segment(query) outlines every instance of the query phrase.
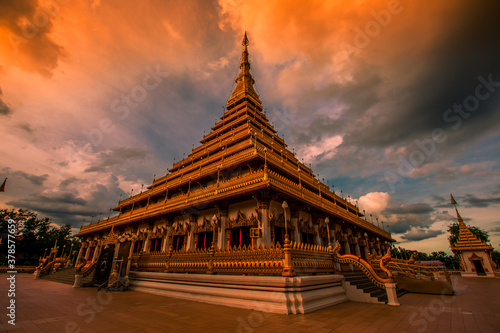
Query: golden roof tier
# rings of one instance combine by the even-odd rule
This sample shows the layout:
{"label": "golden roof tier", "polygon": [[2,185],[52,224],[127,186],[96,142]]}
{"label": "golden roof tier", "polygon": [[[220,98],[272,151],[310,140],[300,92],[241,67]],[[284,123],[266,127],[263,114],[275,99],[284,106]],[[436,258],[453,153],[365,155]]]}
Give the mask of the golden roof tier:
{"label": "golden roof tier", "polygon": [[465,224],[456,207],[455,208],[458,222],[459,226],[459,236],[457,241],[452,248],[454,252],[458,251],[471,250],[469,251],[478,250],[492,250],[493,248],[489,245],[488,245],[483,241],[476,237],[471,231]]}

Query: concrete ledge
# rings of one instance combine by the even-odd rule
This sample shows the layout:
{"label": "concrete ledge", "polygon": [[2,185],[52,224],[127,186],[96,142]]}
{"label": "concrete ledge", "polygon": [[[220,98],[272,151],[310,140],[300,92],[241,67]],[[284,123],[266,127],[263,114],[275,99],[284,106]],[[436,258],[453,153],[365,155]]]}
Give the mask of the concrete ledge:
{"label": "concrete ledge", "polygon": [[282,314],[290,314],[307,313],[347,301],[344,288],[342,286],[343,275],[333,275],[309,276],[289,278],[277,276],[253,276],[219,275],[185,274],[148,272],[130,272],[130,289],[143,292],[201,302]]}

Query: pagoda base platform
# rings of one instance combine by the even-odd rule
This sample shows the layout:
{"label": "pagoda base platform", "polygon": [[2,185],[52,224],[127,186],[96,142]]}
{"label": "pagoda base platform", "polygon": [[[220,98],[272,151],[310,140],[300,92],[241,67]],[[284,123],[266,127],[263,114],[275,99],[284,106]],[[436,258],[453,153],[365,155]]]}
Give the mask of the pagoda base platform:
{"label": "pagoda base platform", "polygon": [[197,274],[146,272],[140,272],[132,271],[130,275],[130,289],[138,291],[182,299],[272,313],[287,314],[305,314],[337,304],[348,301],[345,291],[342,285],[343,275],[329,275],[303,276],[290,278],[278,276],[211,275]]}

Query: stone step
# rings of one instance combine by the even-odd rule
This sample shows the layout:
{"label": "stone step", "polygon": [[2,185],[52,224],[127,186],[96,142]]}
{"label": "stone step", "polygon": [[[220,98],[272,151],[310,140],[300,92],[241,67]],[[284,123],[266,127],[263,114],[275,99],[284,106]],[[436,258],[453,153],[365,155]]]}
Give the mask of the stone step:
{"label": "stone step", "polygon": [[[58,271],[49,275],[44,276],[40,279],[71,285],[75,284],[74,283],[75,278],[76,270],[75,268],[67,268]],[[86,277],[82,279],[82,284],[90,282],[92,279],[92,273],[91,275]]]}

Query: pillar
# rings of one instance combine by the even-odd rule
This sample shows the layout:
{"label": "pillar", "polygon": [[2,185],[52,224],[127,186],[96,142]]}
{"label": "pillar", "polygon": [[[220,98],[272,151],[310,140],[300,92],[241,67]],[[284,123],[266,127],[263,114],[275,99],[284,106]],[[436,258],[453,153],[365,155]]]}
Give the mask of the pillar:
{"label": "pillar", "polygon": [[356,252],[356,255],[360,257],[361,255],[361,250],[359,244],[359,239],[356,238],[355,248]]}
{"label": "pillar", "polygon": [[299,206],[294,204],[290,204],[290,209],[291,223],[294,229],[294,236],[293,238],[294,242],[299,243],[301,242],[301,239],[298,226],[298,222],[300,210]]}
{"label": "pillar", "polygon": [[170,246],[170,236],[172,231],[172,227],[171,226],[167,226],[167,233],[166,231],[165,239],[163,241],[162,247],[162,251],[164,252],[168,251],[168,250]]}
{"label": "pillar", "polygon": [[228,202],[226,201],[221,201],[218,206],[220,222],[217,239],[217,245],[219,249],[224,249],[228,247],[227,244],[226,225],[228,218]]}
{"label": "pillar", "polygon": [[[346,254],[352,254],[351,252],[349,240],[348,233],[344,234],[345,244],[344,249]],[[349,269],[352,271],[354,271],[354,268],[352,264],[349,264]]]}
{"label": "pillar", "polygon": [[315,245],[319,245],[320,246],[322,242],[321,243],[321,238],[319,232],[319,225],[313,225],[313,227],[315,234]]}
{"label": "pillar", "polygon": [[118,240],[114,245],[115,245],[113,258],[116,260],[118,259],[119,248],[120,244]]}
{"label": "pillar", "polygon": [[197,222],[198,216],[194,214],[190,214],[192,215],[189,215],[189,232],[187,240],[186,249],[186,251],[188,251],[192,249],[194,249],[195,245],[194,241],[195,237],[194,232],[195,231]]}
{"label": "pillar", "polygon": [[101,251],[100,251],[101,249],[100,242],[99,240],[98,244],[96,244],[95,250],[91,261],[92,263],[96,261],[98,258]]}
{"label": "pillar", "polygon": [[258,238],[257,245],[258,246],[266,244],[271,245],[271,231],[269,217],[270,193],[269,191],[261,191],[257,199],[258,203],[257,202],[258,207],[261,217],[261,223],[262,237]]}
{"label": "pillar", "polygon": [[400,303],[398,302],[397,293],[397,289],[396,291],[397,284],[395,283],[385,283],[386,291],[388,299],[388,303],[386,303],[390,306],[400,306]]}
{"label": "pillar", "polygon": [[131,245],[129,252],[128,260],[126,269],[125,276],[128,277],[129,275],[130,270],[132,261],[133,251],[135,243],[136,240],[133,237],[131,241],[132,242]]}

